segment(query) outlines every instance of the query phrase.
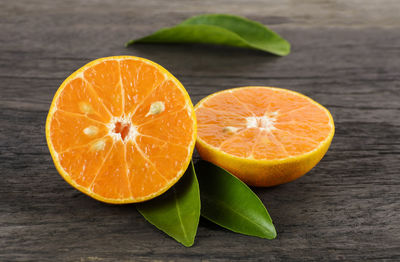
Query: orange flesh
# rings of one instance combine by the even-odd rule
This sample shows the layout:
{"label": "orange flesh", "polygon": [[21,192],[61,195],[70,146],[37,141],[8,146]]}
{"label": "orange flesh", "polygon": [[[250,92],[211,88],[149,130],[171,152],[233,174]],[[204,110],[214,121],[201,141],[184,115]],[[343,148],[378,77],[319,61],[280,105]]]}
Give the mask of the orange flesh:
{"label": "orange flesh", "polygon": [[103,59],[99,62],[79,70],[68,79],[56,96],[49,114],[47,126],[49,146],[55,160],[59,165],[65,179],[82,191],[100,200],[107,202],[135,202],[145,200],[162,193],[178,180],[185,170],[190,160],[195,141],[196,124],[193,108],[187,93],[170,74],[144,59],[125,58],[117,58]]}
{"label": "orange flesh", "polygon": [[226,153],[239,157],[260,160],[275,160],[302,155],[314,150],[328,137],[333,127],[330,123],[329,113],[321,106],[312,100],[298,93],[278,88],[256,87],[248,87],[222,91],[203,100],[196,107],[196,113],[198,124],[198,137],[208,144]]}

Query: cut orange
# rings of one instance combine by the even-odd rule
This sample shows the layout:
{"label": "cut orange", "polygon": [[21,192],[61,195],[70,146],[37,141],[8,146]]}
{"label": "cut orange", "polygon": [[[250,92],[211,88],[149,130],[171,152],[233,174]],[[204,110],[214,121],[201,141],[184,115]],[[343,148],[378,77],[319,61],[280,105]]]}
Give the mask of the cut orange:
{"label": "cut orange", "polygon": [[199,102],[195,107],[198,124],[198,136],[196,147],[201,157],[231,172],[247,184],[257,186],[274,186],[294,180],[302,176],[310,170],[322,159],[329,147],[334,134],[334,124],[332,116],[327,109],[313,100],[299,93],[279,88],[265,87],[243,87],[223,91],[210,95]]}
{"label": "cut orange", "polygon": [[163,67],[146,59],[129,56],[98,58],[75,72],[62,83],[55,95],[48,114],[46,125],[46,136],[49,149],[56,167],[63,178],[74,187],[86,194],[98,200],[109,203],[129,203],[145,201],[160,195],[178,181],[188,167],[195,144],[196,134],[196,121],[192,103],[186,91],[180,82]]}

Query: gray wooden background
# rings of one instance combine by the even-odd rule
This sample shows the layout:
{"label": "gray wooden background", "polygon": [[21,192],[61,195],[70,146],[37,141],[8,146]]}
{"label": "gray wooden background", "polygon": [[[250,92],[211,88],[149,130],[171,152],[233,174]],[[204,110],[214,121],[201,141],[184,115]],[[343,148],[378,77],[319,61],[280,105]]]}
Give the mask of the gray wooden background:
{"label": "gray wooden background", "polygon": [[[273,1],[176,1],[129,0],[113,1],[94,0],[80,1],[26,0],[0,0],[0,261],[187,261],[194,260],[223,261],[239,260],[258,261],[326,261],[336,260],[359,261],[400,261],[400,1],[349,0]],[[282,87],[302,92],[323,104],[333,113],[336,126],[336,134],[329,152],[316,168],[299,180],[282,186],[254,189],[268,208],[277,229],[278,237],[271,241],[235,234],[201,219],[195,244],[192,248],[185,248],[151,226],[136,211],[133,205],[108,205],[93,200],[70,187],[58,174],[52,162],[45,140],[45,119],[52,97],[63,80],[72,72],[93,59],[111,55],[134,55],[148,58],[166,67],[185,85],[195,103],[208,94],[227,88],[249,85],[265,85]],[[292,54],[282,58],[251,50],[199,45],[140,45],[126,49],[123,44],[128,40],[145,35],[161,27],[170,26],[190,16],[202,13],[231,13],[245,16],[268,25],[292,43]]]}

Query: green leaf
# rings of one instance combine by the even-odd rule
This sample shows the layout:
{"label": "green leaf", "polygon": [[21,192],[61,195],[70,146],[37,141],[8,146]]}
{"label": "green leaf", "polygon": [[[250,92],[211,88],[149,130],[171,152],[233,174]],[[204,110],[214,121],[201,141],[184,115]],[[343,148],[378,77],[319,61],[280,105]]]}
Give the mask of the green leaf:
{"label": "green leaf", "polygon": [[170,189],[165,193],[158,197],[149,201],[137,204],[137,209],[144,217],[148,221],[159,229],[167,234],[185,246],[189,247],[193,245],[199,221],[200,213],[200,200],[199,185],[195,173],[193,163],[191,162],[186,172],[180,180]]}
{"label": "green leaf", "polygon": [[207,14],[192,17],[173,27],[168,28],[164,28],[148,36],[134,40],[129,41],[126,46],[136,43],[196,43],[224,45],[247,48],[257,49],[282,56],[290,54],[290,44],[276,33],[260,23],[238,16],[223,14]]}
{"label": "green leaf", "polygon": [[221,168],[205,161],[201,161],[195,165],[199,182],[201,194],[201,215],[211,221],[223,227],[235,232],[247,235],[256,236],[262,238],[272,239],[276,237],[276,231],[271,219],[265,207],[261,201],[249,187],[233,175]]}

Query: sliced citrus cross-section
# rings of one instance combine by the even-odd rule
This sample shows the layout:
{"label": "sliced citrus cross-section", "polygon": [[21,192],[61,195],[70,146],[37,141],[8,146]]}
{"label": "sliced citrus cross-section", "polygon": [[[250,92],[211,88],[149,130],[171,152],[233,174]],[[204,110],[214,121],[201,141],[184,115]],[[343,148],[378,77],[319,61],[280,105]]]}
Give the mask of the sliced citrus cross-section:
{"label": "sliced citrus cross-section", "polygon": [[257,186],[273,186],[291,181],[305,174],[320,161],[328,149],[334,134],[334,123],[331,115],[328,110],[313,100],[299,93],[279,88],[265,87],[242,87],[218,92],[203,99],[195,107],[198,124],[198,137],[196,147],[201,157],[231,172],[247,184]]}
{"label": "sliced citrus cross-section", "polygon": [[98,200],[109,203],[129,203],[145,201],[161,194],[173,185],[183,175],[189,164],[196,140],[196,120],[194,110],[189,96],[180,82],[163,67],[146,59],[129,56],[119,56],[96,59],[75,72],[62,83],[55,95],[48,114],[46,125],[46,136],[49,149],[56,167],[63,178],[75,188]]}

